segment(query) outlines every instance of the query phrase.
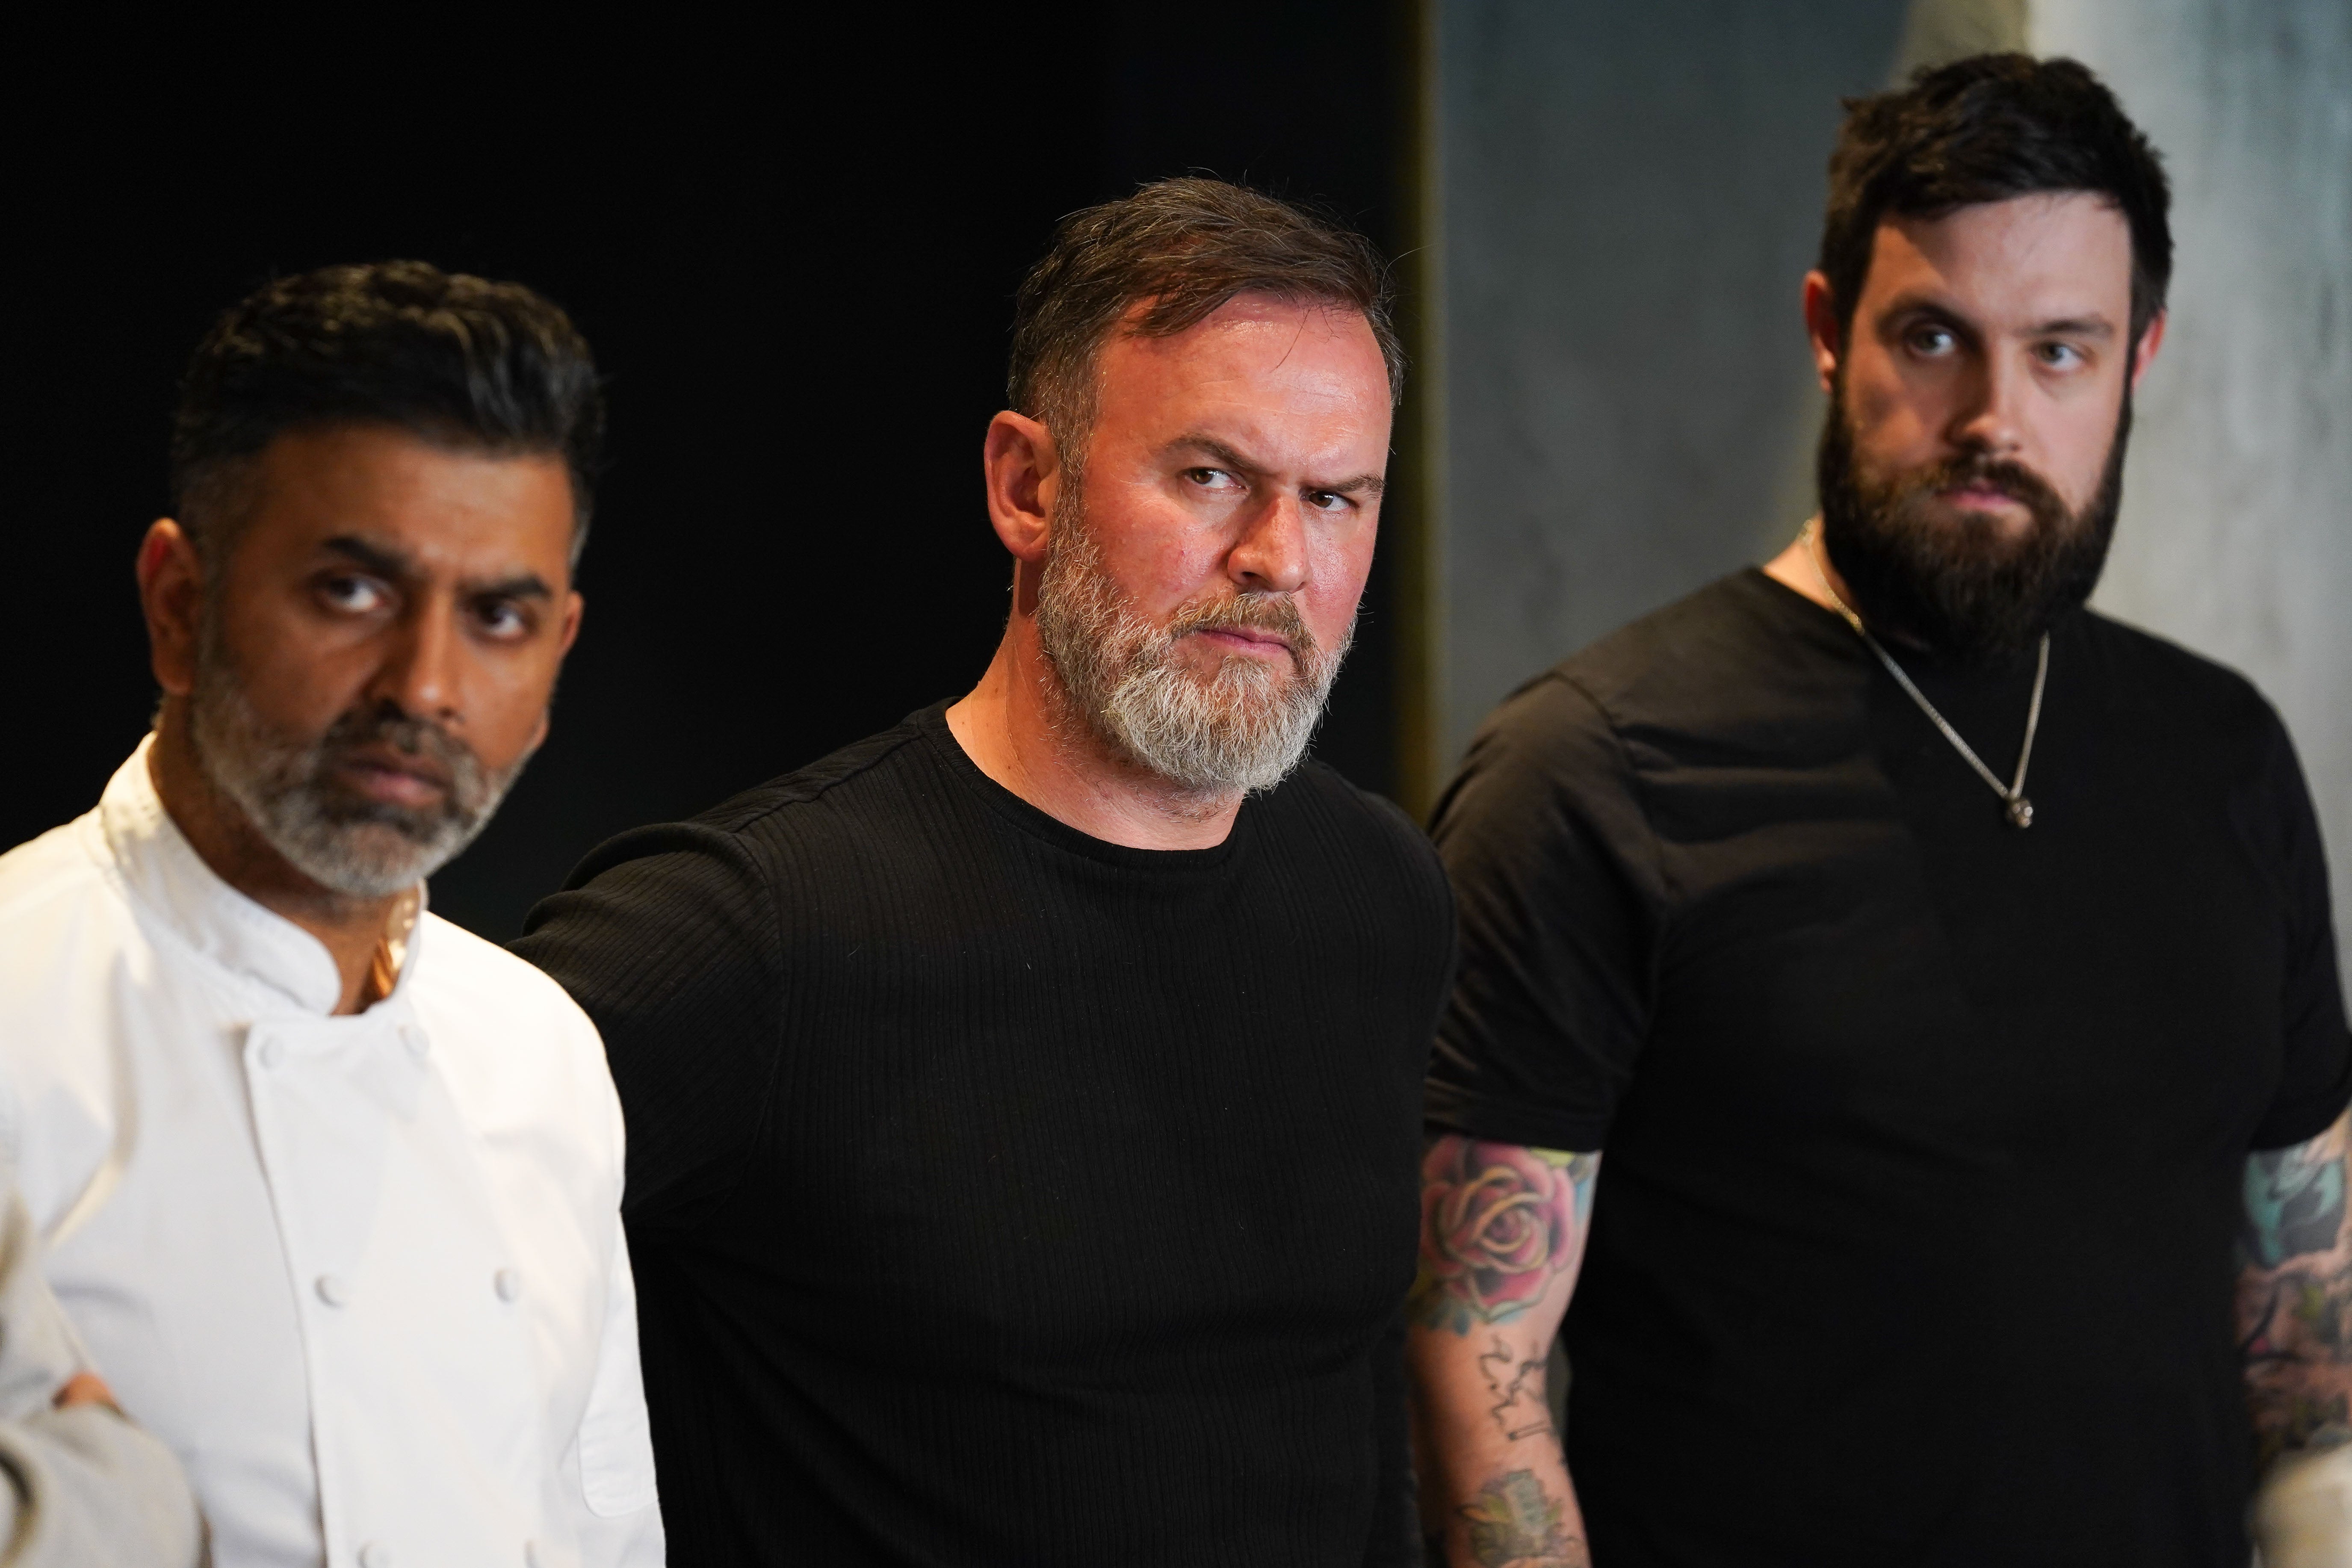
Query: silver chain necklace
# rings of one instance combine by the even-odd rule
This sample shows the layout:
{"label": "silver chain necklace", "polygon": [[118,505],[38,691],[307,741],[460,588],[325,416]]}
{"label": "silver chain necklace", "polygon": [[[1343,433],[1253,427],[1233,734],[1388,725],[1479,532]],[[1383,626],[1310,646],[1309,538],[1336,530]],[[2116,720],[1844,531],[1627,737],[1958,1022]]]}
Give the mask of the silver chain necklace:
{"label": "silver chain necklace", "polygon": [[2042,703],[2050,656],[2050,637],[2046,630],[2040,639],[2037,666],[2025,731],[2013,782],[2006,786],[1940,713],[1830,583],[1819,517],[1807,522],[1804,537],[1808,556],[1822,588],[1849,626],[1861,637],[1893,677],[1965,760],[2004,802],[2008,821],[2021,830],[2032,826],[2035,809],[2023,790]]}

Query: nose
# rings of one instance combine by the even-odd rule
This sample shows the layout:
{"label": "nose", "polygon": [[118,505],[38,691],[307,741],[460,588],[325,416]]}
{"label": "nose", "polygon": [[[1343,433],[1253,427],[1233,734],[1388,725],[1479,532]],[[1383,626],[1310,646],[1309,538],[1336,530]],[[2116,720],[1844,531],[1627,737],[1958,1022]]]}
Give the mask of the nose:
{"label": "nose", "polygon": [[2021,401],[2028,395],[2032,384],[2027,367],[2006,355],[1991,354],[1980,357],[1957,409],[1949,435],[1954,446],[1996,457],[2013,456],[2023,445]]}
{"label": "nose", "polygon": [[1226,559],[1228,576],[1245,592],[1293,593],[1306,585],[1309,574],[1307,547],[1307,531],[1299,498],[1295,493],[1276,493],[1251,515]]}
{"label": "nose", "polygon": [[427,595],[393,627],[386,639],[384,655],[368,695],[379,703],[393,705],[410,718],[426,720],[449,729],[458,719],[457,665],[459,653],[456,605],[438,595]]}

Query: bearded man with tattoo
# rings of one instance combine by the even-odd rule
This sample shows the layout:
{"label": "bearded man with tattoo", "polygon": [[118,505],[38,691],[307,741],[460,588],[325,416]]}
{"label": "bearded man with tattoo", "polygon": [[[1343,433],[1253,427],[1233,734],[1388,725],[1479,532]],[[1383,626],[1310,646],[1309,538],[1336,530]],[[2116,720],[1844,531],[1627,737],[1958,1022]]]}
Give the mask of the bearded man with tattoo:
{"label": "bearded man with tattoo", "polygon": [[[1238,186],[1188,178],[1069,217],[1017,302],[1009,407],[991,422],[982,453],[990,521],[1014,562],[1007,628],[977,688],[683,825],[635,832],[594,852],[518,946],[566,984],[604,1029],[631,1127],[626,1215],[643,1293],[648,1395],[677,1561],[696,1564],[1347,1565],[1408,1560],[1413,1549],[1400,1312],[1412,1273],[1422,1084],[1451,947],[1451,897],[1434,853],[1402,815],[1302,756],[1346,647],[1371,559],[1400,363],[1379,260],[1358,237]],[[886,630],[892,552],[920,548],[894,515],[867,590]]]}
{"label": "bearded man with tattoo", "polygon": [[[1434,832],[1460,900],[1461,963],[1431,1074],[1423,1257],[1410,1337],[1432,1557],[1455,1565],[2070,1564],[2245,1568],[2249,1499],[2270,1568],[2352,1562],[2344,1531],[2352,1341],[2345,1122],[2352,1070],[2318,828],[2284,726],[2242,678],[2084,608],[2115,527],[2133,392],[2164,338],[2168,193],[2155,154],[2098,80],[2074,62],[1991,55],[1919,73],[1906,89],[1849,104],[1804,315],[1830,406],[1819,451],[1820,514],[1782,555],[1639,621],[1529,682],[1490,718],[1439,807]],[[1549,1419],[1545,1356],[1560,1327],[1573,1372],[1564,1435]]]}

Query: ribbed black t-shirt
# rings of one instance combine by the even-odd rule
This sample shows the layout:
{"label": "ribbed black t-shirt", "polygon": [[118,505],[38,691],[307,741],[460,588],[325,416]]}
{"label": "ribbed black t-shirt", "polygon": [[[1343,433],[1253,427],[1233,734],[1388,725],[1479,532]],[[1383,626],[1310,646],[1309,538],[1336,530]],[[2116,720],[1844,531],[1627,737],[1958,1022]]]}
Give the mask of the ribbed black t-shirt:
{"label": "ribbed black t-shirt", "polygon": [[[1572,1373],[1566,1437],[1596,1560],[1603,1568],[2134,1563],[2135,1568],[2243,1568],[2252,1450],[2231,1316],[2245,1157],[2321,1132],[2352,1096],[2352,1075],[2317,826],[2286,735],[2242,679],[2156,638],[2084,612],[2057,628],[2027,792],[2038,814],[2024,831],[1843,622],[1758,572],[1746,572],[1633,625],[1530,682],[1486,724],[1434,829],[1461,902],[1461,970],[1433,1064],[1433,1121],[1485,1139],[1578,1150],[1602,1148],[1589,1251],[1565,1329]],[[2015,766],[2033,673],[1971,674],[1906,655],[1918,684],[1997,773]]]}
{"label": "ribbed black t-shirt", "polygon": [[1452,901],[1433,849],[1400,813],[1315,763],[1244,805],[1226,842],[1203,851],[1150,852],[1102,843],[1034,808],[981,774],[946,729],[944,705],[685,824],[641,829],[603,846],[534,913],[516,950],[562,982],[602,1029],[628,1121],[627,1226],[639,1294],[644,1366],[672,1561],[680,1564],[1344,1565],[1401,1559],[1412,1540],[1402,1400],[1400,1304],[1414,1268],[1422,1085],[1451,955]]}

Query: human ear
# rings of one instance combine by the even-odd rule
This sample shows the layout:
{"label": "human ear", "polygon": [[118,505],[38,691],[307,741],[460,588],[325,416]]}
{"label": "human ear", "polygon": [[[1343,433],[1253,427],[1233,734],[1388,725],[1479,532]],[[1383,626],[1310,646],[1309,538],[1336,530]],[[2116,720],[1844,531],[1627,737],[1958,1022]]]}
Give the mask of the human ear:
{"label": "human ear", "polygon": [[573,590],[566,596],[558,649],[559,659],[568,655],[577,638],[584,613],[584,599],[579,592]]}
{"label": "human ear", "polygon": [[2141,334],[2135,347],[2131,375],[2131,384],[2135,393],[2140,382],[2156,357],[2165,335],[2168,316],[2166,310],[2158,310]]}
{"label": "human ear", "polygon": [[168,517],[152,522],[142,541],[135,563],[138,589],[151,642],[151,668],[159,685],[168,696],[185,696],[194,689],[204,590],[204,565],[184,527]]}
{"label": "human ear", "polygon": [[1817,269],[1808,272],[1803,281],[1801,308],[1823,392],[1831,390],[1842,345],[1835,300],[1826,275]]}
{"label": "human ear", "polygon": [[992,418],[984,441],[984,471],[991,521],[1003,546],[1022,563],[1041,563],[1048,551],[1054,496],[1063,476],[1052,434],[1043,423],[1011,411],[1003,411]]}

